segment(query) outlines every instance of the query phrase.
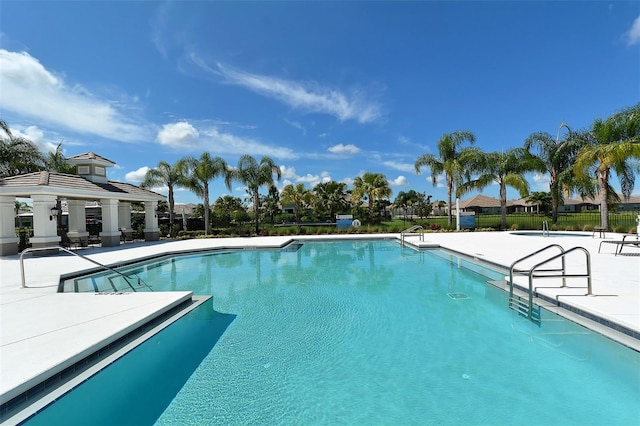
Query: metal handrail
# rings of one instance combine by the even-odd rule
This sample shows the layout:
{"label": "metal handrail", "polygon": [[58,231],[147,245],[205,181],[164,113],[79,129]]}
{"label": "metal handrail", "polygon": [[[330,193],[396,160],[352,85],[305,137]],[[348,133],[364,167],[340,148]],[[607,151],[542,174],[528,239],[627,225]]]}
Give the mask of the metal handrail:
{"label": "metal handrail", "polygon": [[548,220],[544,220],[542,224],[542,235],[548,237],[550,236]]}
{"label": "metal handrail", "polygon": [[[509,285],[510,287],[510,301],[513,296],[513,272],[519,273],[526,272],[523,270],[515,270],[515,265],[521,261],[529,258],[547,249],[554,247],[560,248],[561,253],[544,260],[531,267],[528,271],[528,281],[529,285],[528,294],[528,315],[530,319],[533,312],[533,278],[553,278],[562,277],[562,287],[566,287],[566,278],[578,278],[582,277],[587,278],[587,295],[592,295],[592,289],[590,261],[590,253],[583,247],[574,247],[565,251],[559,244],[553,244],[535,252],[516,261],[511,265]],[[578,250],[582,251],[586,257],[586,273],[580,274],[567,274],[565,258],[568,254]],[[562,264],[562,269],[538,269],[542,266],[561,258]],[[541,272],[548,272],[561,271],[561,274],[535,274],[536,271]]]}
{"label": "metal handrail", "polygon": [[[21,283],[21,288],[26,288],[25,272],[24,265],[24,254],[39,251],[48,251],[57,249],[81,258],[101,267],[102,268],[113,272],[123,277],[132,290],[136,291],[129,280],[130,277],[115,269],[100,263],[80,254],[59,246],[52,246],[54,247],[33,248],[29,248],[22,251],[20,255]],[[150,286],[136,274],[133,275],[137,278],[137,285],[140,287],[141,283],[151,291],[153,291],[152,287]]]}
{"label": "metal handrail", "polygon": [[[509,281],[510,291],[510,298],[513,297],[513,277],[514,271],[517,273],[522,273],[527,271],[525,270],[516,270],[515,267],[517,264],[532,257],[549,249],[554,248],[559,248],[562,254],[565,252],[564,248],[558,244],[553,244],[545,247],[519,259],[513,262],[510,267]],[[562,268],[560,269],[564,272],[565,268],[564,258],[562,258]],[[566,284],[566,282],[563,278],[563,288]],[[550,272],[558,270],[547,270]]]}
{"label": "metal handrail", "polygon": [[[420,225],[415,225],[401,232],[401,244],[405,245],[404,244],[405,234],[410,233],[415,233],[415,231],[420,230],[424,230],[424,228]],[[420,241],[424,241],[424,233],[419,233],[419,235]]]}

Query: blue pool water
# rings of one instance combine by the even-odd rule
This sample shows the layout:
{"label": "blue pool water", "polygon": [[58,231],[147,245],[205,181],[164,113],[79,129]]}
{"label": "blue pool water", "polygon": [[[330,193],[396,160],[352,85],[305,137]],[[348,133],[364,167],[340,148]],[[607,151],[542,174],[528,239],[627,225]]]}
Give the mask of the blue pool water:
{"label": "blue pool water", "polygon": [[324,424],[458,424],[632,425],[640,419],[640,354],[544,311],[541,328],[507,310],[506,293],[486,283],[488,279],[501,279],[503,275],[439,251],[416,252],[391,241],[307,242],[297,250],[260,250],[186,256],[144,264],[133,269],[157,291],[191,289],[196,294],[213,294],[213,299],[153,337],[30,420],[28,424]]}

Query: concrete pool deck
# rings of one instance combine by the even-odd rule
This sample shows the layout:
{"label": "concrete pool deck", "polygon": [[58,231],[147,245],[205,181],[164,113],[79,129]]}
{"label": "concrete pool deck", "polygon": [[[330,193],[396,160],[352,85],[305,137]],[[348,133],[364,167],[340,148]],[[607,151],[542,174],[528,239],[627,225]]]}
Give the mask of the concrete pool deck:
{"label": "concrete pool deck", "polygon": [[[26,288],[21,288],[19,256],[0,257],[0,405],[5,403],[72,364],[165,311],[192,297],[190,292],[153,292],[97,295],[92,293],[57,293],[60,276],[93,268],[85,259],[62,254],[48,257],[25,256]],[[548,238],[532,236],[513,235],[508,232],[462,232],[458,233],[427,233],[421,242],[417,236],[407,237],[407,241],[416,246],[446,248],[488,262],[507,267],[514,261],[550,244],[560,244],[566,249],[579,246],[587,249],[590,254],[592,274],[592,296],[586,296],[585,278],[569,280],[569,288],[560,288],[559,279],[544,279],[537,291],[551,298],[556,298],[575,309],[591,314],[632,331],[635,335],[627,345],[640,350],[640,266],[640,248],[626,246],[622,255],[614,256],[615,244],[602,244],[602,253],[597,253],[602,239],[572,236]],[[281,247],[293,239],[306,240],[356,238],[400,238],[400,234],[361,235],[263,237],[206,239],[128,244],[113,248],[86,248],[78,253],[104,264],[111,265],[170,252],[224,248],[256,248]],[[585,256],[579,252],[567,257],[568,271],[584,268]],[[608,232],[607,239],[621,239]]]}

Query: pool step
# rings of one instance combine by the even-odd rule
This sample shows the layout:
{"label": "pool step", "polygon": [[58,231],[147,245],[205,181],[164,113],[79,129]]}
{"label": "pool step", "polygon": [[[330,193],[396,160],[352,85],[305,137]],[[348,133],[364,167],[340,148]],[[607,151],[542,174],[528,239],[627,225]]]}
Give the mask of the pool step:
{"label": "pool step", "polygon": [[540,307],[534,305],[530,312],[529,306],[528,299],[519,296],[515,294],[510,297],[509,302],[509,308],[513,310],[522,316],[528,318],[535,323],[540,324],[541,320]]}

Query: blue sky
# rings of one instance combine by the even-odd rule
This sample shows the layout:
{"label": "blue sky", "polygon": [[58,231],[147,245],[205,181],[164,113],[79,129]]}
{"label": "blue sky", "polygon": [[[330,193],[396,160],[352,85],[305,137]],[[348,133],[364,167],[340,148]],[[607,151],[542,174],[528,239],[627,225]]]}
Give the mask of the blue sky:
{"label": "blue sky", "polygon": [[[139,183],[145,171],[162,160],[173,163],[185,155],[199,156],[205,150],[235,166],[240,155],[269,156],[280,165],[284,176],[277,186],[302,182],[309,187],[328,179],[350,183],[365,171],[385,174],[393,190],[392,200],[399,192],[414,189],[438,199],[447,199],[442,177],[434,188],[428,169],[416,176],[412,165],[422,153],[437,153],[436,143],[443,134],[462,129],[474,132],[477,146],[488,152],[521,146],[530,133],[545,131],[555,136],[562,121],[577,129],[640,101],[640,3],[636,1],[358,2],[230,2],[0,1],[0,115],[16,134],[27,136],[46,151],[62,142],[66,156],[93,151],[118,163],[109,173],[109,179]],[[531,191],[548,190],[548,177],[531,175]],[[182,190],[175,194],[178,203],[200,202],[191,192]],[[212,183],[211,199],[229,193],[220,180]],[[245,189],[236,184],[230,193],[244,199]],[[482,193],[497,197],[495,185]],[[519,198],[516,191],[509,190],[508,198]],[[640,181],[633,193],[640,195]]]}

